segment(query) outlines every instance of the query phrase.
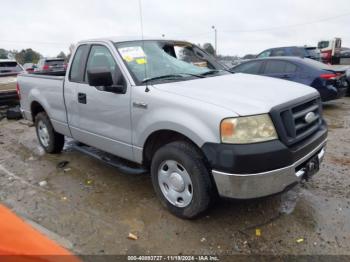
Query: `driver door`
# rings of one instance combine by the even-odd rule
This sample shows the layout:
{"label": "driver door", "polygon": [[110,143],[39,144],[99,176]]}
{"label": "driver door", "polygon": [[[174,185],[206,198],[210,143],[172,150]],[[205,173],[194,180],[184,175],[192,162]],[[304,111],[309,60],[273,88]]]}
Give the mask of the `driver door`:
{"label": "driver door", "polygon": [[109,68],[112,74],[114,84],[128,85],[112,53],[107,46],[95,44],[91,46],[86,65],[85,74],[83,83],[75,86],[76,100],[78,111],[78,129],[74,134],[74,138],[81,142],[129,160],[133,160],[131,141],[130,95],[130,87],[127,87],[125,93],[118,93],[107,91],[102,87],[89,86],[88,82],[87,71],[99,68]]}

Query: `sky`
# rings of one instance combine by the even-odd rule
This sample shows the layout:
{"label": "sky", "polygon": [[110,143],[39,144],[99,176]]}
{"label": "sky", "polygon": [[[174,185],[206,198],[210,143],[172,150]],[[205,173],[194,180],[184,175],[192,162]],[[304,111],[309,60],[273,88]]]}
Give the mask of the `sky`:
{"label": "sky", "polygon": [[173,1],[163,0],[26,0],[0,0],[0,48],[20,50],[26,48],[32,48],[45,56],[55,56],[61,51],[68,52],[69,45],[85,39],[102,37],[115,36],[141,35],[141,20],[139,2],[141,2],[143,29],[144,36],[163,37],[189,41],[195,43],[211,42],[214,46],[214,31],[211,26],[217,27],[218,53],[224,55],[237,55],[242,56],[249,53],[256,54],[268,48],[281,46],[302,45],[316,46],[318,41],[341,36],[344,46],[350,47],[350,7],[348,0],[263,0],[214,0],[179,0]]}

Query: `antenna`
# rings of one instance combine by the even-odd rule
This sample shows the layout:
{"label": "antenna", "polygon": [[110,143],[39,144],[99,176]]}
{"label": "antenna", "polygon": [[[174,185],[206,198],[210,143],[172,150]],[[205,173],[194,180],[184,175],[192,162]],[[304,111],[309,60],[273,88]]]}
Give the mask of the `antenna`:
{"label": "antenna", "polygon": [[[144,53],[144,38],[143,23],[143,19],[142,4],[142,0],[140,0],[138,1],[139,5],[139,9],[140,21],[141,37],[142,41],[142,47]],[[147,78],[147,57],[145,57],[146,63],[144,63],[145,78]],[[146,84],[146,92],[148,92],[147,89],[148,91],[147,82]],[[146,56],[146,53],[145,54]]]}
{"label": "antenna", "polygon": [[138,1],[139,5],[139,9],[140,21],[140,26],[141,32],[142,42],[144,39],[143,27],[143,23],[142,8],[142,4],[141,0]]}

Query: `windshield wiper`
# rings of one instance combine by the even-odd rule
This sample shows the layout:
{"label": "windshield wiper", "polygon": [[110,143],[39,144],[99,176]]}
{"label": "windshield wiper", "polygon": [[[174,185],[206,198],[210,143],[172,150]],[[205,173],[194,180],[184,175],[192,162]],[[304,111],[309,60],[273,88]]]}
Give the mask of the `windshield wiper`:
{"label": "windshield wiper", "polygon": [[218,73],[222,71],[225,71],[223,70],[214,69],[209,71],[208,71],[201,74],[199,75],[204,76],[215,74]]}
{"label": "windshield wiper", "polygon": [[170,74],[158,76],[146,78],[141,81],[141,83],[146,83],[150,81],[157,80],[165,79],[170,78],[184,78],[186,76],[192,76],[200,78],[204,78],[204,76],[200,75],[193,74],[189,73],[181,73],[177,74]]}

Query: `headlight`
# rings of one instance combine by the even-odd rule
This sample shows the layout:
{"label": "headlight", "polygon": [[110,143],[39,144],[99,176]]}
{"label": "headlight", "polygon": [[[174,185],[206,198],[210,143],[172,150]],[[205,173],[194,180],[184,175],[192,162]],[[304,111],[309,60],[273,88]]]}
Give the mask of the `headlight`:
{"label": "headlight", "polygon": [[221,130],[221,141],[224,143],[238,144],[253,143],[267,141],[277,139],[277,134],[274,126],[268,114],[262,114],[253,116],[241,117],[224,119],[221,123],[220,132]]}

